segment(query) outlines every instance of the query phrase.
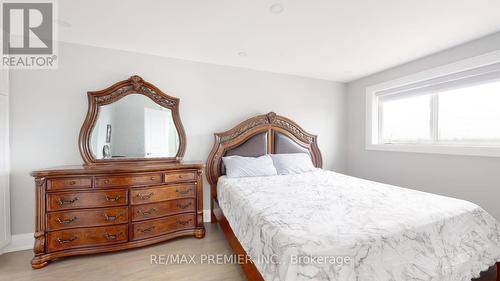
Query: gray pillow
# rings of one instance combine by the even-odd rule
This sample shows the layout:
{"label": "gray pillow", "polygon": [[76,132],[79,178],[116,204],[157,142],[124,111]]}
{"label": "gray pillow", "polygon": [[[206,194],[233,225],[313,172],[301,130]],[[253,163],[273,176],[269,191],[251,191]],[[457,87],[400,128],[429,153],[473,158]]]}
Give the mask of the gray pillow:
{"label": "gray pillow", "polygon": [[296,174],[313,171],[316,170],[312,162],[311,158],[309,154],[301,153],[289,153],[287,154],[271,154],[272,161],[279,175]]}
{"label": "gray pillow", "polygon": [[226,175],[231,178],[244,177],[269,176],[273,176],[278,174],[273,164],[272,158],[268,155],[257,157],[250,157],[234,156],[222,157],[226,170]]}

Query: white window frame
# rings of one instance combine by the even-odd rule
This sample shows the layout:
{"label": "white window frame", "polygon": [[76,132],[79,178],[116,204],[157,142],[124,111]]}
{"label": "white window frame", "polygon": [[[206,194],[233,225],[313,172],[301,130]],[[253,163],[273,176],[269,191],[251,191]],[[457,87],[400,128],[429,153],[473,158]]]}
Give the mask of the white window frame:
{"label": "white window frame", "polygon": [[383,144],[379,143],[379,136],[380,132],[379,123],[379,105],[377,93],[391,89],[440,77],[496,63],[500,63],[500,49],[493,52],[463,60],[400,78],[375,85],[366,88],[366,117],[365,148],[368,150],[391,151],[403,152],[424,153],[479,156],[500,157],[500,147],[468,144],[426,144],[422,143],[416,144],[411,143],[407,144]]}

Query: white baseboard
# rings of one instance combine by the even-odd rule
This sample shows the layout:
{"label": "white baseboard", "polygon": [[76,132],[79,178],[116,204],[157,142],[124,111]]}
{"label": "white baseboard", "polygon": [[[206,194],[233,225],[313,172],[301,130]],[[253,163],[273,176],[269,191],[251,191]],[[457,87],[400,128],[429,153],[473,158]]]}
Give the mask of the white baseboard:
{"label": "white baseboard", "polygon": [[211,217],[210,210],[203,210],[203,215],[204,219],[203,217],[204,222],[211,222]]}
{"label": "white baseboard", "polygon": [[[34,244],[34,233],[26,233],[22,234],[12,235],[11,242],[2,250],[0,250],[0,254],[5,253],[19,251],[23,250],[32,249]],[[204,222],[209,222],[211,221],[211,217],[210,210],[203,210],[203,218]]]}
{"label": "white baseboard", "polygon": [[11,242],[11,237],[9,234],[8,238],[1,242],[0,243],[0,256],[3,252],[3,249],[8,246]]}
{"label": "white baseboard", "polygon": [[23,250],[32,249],[34,244],[34,233],[26,233],[22,234],[12,235],[10,244],[7,245],[1,252],[5,253],[19,251]]}

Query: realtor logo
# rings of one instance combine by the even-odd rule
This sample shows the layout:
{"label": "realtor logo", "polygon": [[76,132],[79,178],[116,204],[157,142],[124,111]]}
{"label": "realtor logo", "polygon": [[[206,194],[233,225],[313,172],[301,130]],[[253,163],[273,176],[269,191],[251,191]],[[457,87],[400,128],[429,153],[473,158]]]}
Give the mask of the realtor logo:
{"label": "realtor logo", "polygon": [[37,68],[53,68],[57,67],[57,57],[54,51],[55,34],[54,29],[54,2],[35,2],[31,3],[25,2],[2,2],[2,56],[1,67],[30,69]]}

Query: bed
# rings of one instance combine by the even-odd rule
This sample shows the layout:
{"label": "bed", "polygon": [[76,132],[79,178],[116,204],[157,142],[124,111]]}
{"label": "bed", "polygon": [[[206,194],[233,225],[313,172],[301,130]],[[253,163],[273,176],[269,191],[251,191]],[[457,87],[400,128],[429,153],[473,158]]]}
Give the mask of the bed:
{"label": "bed", "polygon": [[[251,261],[240,263],[249,280],[281,281],[286,280],[333,280],[340,281],[363,280],[371,281],[396,280],[419,280],[462,281],[475,280],[488,281],[497,280],[497,269],[496,262],[500,260],[500,226],[494,218],[475,204],[465,201],[364,180],[320,169],[322,165],[322,156],[317,144],[317,137],[306,132],[292,120],[272,113],[251,117],[227,132],[215,134],[215,143],[207,162],[207,177],[211,187],[211,206],[212,222],[219,222],[231,246],[236,254],[250,257]],[[308,153],[317,170],[302,174],[246,178],[230,178],[226,176],[222,157],[234,155],[251,157],[283,153]]]}

